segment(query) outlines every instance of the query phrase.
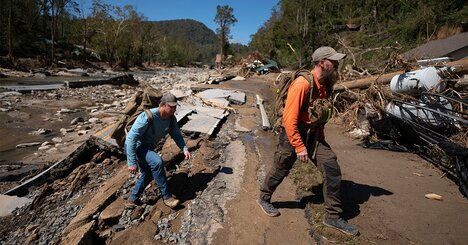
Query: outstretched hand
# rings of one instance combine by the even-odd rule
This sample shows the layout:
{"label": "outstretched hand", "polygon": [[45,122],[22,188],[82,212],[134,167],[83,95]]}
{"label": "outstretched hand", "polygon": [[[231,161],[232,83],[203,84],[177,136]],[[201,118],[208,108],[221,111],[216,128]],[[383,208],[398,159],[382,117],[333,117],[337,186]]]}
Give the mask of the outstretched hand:
{"label": "outstretched hand", "polygon": [[190,160],[191,158],[191,156],[188,150],[186,150],[184,151],[185,159],[186,160]]}
{"label": "outstretched hand", "polygon": [[131,174],[136,174],[138,169],[137,165],[133,165],[135,166],[128,166],[128,169]]}
{"label": "outstretched hand", "polygon": [[305,162],[307,161],[308,157],[307,149],[304,149],[304,150],[298,153],[297,152],[297,157],[300,161]]}

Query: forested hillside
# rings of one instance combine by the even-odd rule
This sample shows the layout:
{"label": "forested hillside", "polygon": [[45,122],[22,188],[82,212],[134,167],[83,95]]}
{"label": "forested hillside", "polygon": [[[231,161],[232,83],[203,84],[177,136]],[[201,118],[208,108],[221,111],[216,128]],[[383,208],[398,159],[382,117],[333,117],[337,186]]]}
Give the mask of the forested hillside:
{"label": "forested hillside", "polygon": [[404,52],[420,43],[433,39],[440,39],[466,30],[468,25],[468,5],[466,0],[449,0],[445,1],[431,0],[402,1],[384,0],[348,0],[344,1],[308,0],[280,0],[270,17],[252,38],[250,46],[271,58],[278,60],[284,66],[295,66],[306,63],[314,49],[323,45],[333,46],[349,54],[351,62],[358,66],[364,66],[371,70],[387,66],[388,61],[394,59],[396,55]]}
{"label": "forested hillside", "polygon": [[45,64],[55,64],[58,60],[69,59],[107,62],[110,66],[120,66],[125,68],[131,66],[140,65],[145,62],[171,65],[175,64],[184,65],[194,63],[213,63],[218,47],[218,39],[214,31],[208,28],[203,24],[194,20],[149,21],[131,5],[121,7],[94,0],[90,9],[86,9],[81,5],[82,1],[60,0],[45,1],[27,0],[4,0],[0,6],[0,56],[7,56],[12,62],[18,58],[33,58]]}

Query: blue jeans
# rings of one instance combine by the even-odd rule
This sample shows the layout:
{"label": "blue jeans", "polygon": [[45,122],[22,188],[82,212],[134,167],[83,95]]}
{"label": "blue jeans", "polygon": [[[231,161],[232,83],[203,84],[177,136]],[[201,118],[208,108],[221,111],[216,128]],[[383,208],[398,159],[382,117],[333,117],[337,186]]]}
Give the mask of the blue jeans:
{"label": "blue jeans", "polygon": [[171,197],[171,194],[168,187],[167,179],[165,173],[164,164],[159,154],[158,154],[151,149],[142,145],[136,149],[138,160],[137,164],[141,173],[141,174],[128,200],[135,201],[144,191],[146,186],[154,179],[160,190],[163,199],[167,199]]}

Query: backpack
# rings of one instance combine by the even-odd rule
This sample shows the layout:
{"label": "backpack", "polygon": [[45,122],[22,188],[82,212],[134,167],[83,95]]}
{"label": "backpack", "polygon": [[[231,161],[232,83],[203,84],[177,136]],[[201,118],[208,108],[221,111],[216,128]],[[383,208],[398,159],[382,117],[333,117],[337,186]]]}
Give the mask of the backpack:
{"label": "backpack", "polygon": [[[123,147],[125,140],[126,135],[131,128],[136,119],[142,112],[146,113],[149,125],[148,129],[152,127],[153,121],[153,115],[149,109],[154,108],[159,106],[159,103],[162,96],[162,92],[151,87],[147,87],[142,91],[137,91],[127,104],[124,110],[124,114],[118,122],[114,130],[111,134],[111,137],[115,139],[117,144],[121,147]],[[172,119],[171,121],[170,128],[172,127]]]}
{"label": "backpack", "polygon": [[276,79],[275,83],[276,87],[276,96],[272,120],[273,124],[272,131],[278,134],[282,124],[282,118],[285,104],[288,92],[289,87],[292,83],[297,77],[302,76],[310,83],[310,89],[309,93],[311,98],[315,83],[313,80],[313,76],[310,71],[301,69],[290,72],[285,73],[281,73]]}

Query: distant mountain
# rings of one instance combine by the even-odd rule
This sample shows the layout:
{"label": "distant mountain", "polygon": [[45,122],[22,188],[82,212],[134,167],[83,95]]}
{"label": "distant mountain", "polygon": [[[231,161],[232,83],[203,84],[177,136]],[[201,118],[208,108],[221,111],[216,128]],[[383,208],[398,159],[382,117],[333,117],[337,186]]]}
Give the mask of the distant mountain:
{"label": "distant mountain", "polygon": [[157,21],[153,22],[161,32],[177,40],[182,40],[195,43],[204,45],[211,44],[216,44],[218,39],[214,31],[210,29],[202,23],[194,20],[188,19],[180,19],[178,20],[173,20]]}
{"label": "distant mountain", "polygon": [[162,36],[161,38],[168,40],[171,42],[181,45],[187,52],[189,57],[187,57],[190,61],[195,61],[211,63],[213,62],[218,48],[218,38],[215,32],[202,23],[191,19],[181,19],[177,20],[153,21],[152,22],[155,28]]}

